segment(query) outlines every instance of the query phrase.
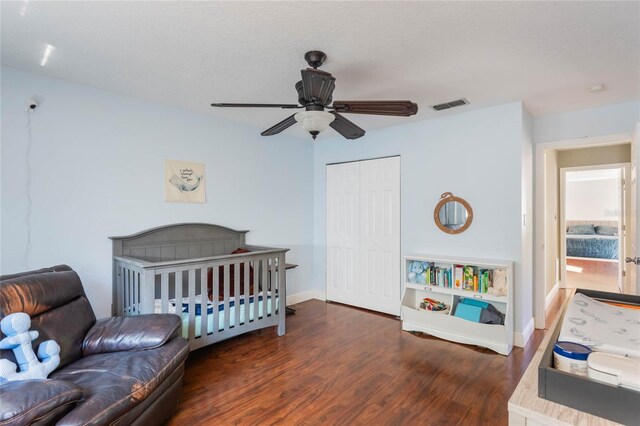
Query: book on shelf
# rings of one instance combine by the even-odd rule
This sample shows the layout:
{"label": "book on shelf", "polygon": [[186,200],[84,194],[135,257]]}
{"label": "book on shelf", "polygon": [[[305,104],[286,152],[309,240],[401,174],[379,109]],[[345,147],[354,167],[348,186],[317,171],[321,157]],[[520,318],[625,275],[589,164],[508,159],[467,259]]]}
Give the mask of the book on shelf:
{"label": "book on shelf", "polygon": [[463,288],[462,287],[462,283],[464,278],[463,276],[463,272],[464,266],[462,265],[454,265],[454,288],[459,289]]}
{"label": "book on shelf", "polygon": [[451,277],[452,273],[451,271],[451,267],[441,266],[434,266],[432,270],[433,272],[432,279],[430,283],[434,286],[446,288],[451,288]]}
{"label": "book on shelf", "polygon": [[425,267],[424,272],[424,284],[431,286],[463,290],[480,294],[488,293],[490,288],[494,287],[494,280],[499,280],[506,281],[506,275],[504,269],[500,268],[485,268],[472,265],[451,264],[447,264],[432,262],[422,262]]}
{"label": "book on shelf", "polygon": [[470,265],[466,265],[463,269],[463,277],[462,290],[473,290],[474,286],[474,277],[477,273],[477,268]]}

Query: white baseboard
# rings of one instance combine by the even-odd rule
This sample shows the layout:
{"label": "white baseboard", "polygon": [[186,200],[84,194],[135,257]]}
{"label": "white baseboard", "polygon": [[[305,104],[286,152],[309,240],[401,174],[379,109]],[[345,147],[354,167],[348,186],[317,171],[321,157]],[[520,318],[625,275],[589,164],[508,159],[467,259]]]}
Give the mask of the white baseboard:
{"label": "white baseboard", "polygon": [[316,290],[311,290],[302,292],[294,294],[287,295],[287,306],[288,306],[303,302],[311,299],[326,300],[326,297],[324,292]]}
{"label": "white baseboard", "polygon": [[514,346],[516,346],[524,348],[532,335],[534,330],[534,320],[535,319],[531,318],[524,329],[522,333],[514,333]]}
{"label": "white baseboard", "polygon": [[545,302],[545,311],[546,311],[555,298],[558,292],[560,285],[559,287],[559,282],[556,282],[547,296],[546,295]]}

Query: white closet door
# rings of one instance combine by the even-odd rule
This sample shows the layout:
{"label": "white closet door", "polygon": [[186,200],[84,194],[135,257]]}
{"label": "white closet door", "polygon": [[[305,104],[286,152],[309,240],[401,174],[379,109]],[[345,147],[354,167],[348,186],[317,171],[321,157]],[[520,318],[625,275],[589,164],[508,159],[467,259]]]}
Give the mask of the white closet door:
{"label": "white closet door", "polygon": [[327,299],[338,302],[352,304],[357,298],[358,291],[357,282],[359,271],[360,195],[359,197],[360,166],[358,162],[354,162],[327,166],[327,176],[326,180],[327,194]]}
{"label": "white closet door", "polygon": [[387,313],[399,315],[400,304],[400,157],[387,158],[327,166],[327,299],[334,301]]}
{"label": "white closet door", "polygon": [[360,273],[361,291],[358,297],[362,299],[360,306],[370,309],[399,316],[400,309],[400,156],[360,162],[360,203],[361,207],[360,240]]}

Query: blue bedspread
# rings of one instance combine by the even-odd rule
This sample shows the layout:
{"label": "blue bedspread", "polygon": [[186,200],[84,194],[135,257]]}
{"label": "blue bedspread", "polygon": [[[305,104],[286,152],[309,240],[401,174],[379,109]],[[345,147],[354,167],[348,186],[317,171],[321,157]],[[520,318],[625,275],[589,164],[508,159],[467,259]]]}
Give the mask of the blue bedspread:
{"label": "blue bedspread", "polygon": [[608,259],[618,260],[618,239],[609,237],[590,237],[567,235],[566,242],[566,256],[587,258]]}

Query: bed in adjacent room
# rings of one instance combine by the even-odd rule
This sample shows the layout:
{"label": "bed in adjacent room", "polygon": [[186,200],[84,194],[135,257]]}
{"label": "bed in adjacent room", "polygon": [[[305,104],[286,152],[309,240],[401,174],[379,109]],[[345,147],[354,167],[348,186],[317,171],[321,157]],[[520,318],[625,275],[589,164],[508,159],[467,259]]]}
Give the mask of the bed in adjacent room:
{"label": "bed in adjacent room", "polygon": [[583,224],[574,224],[567,225],[566,236],[566,254],[567,258],[579,258],[595,260],[606,260],[617,261],[619,257],[620,239],[617,226],[605,225],[595,225],[591,223]]}

